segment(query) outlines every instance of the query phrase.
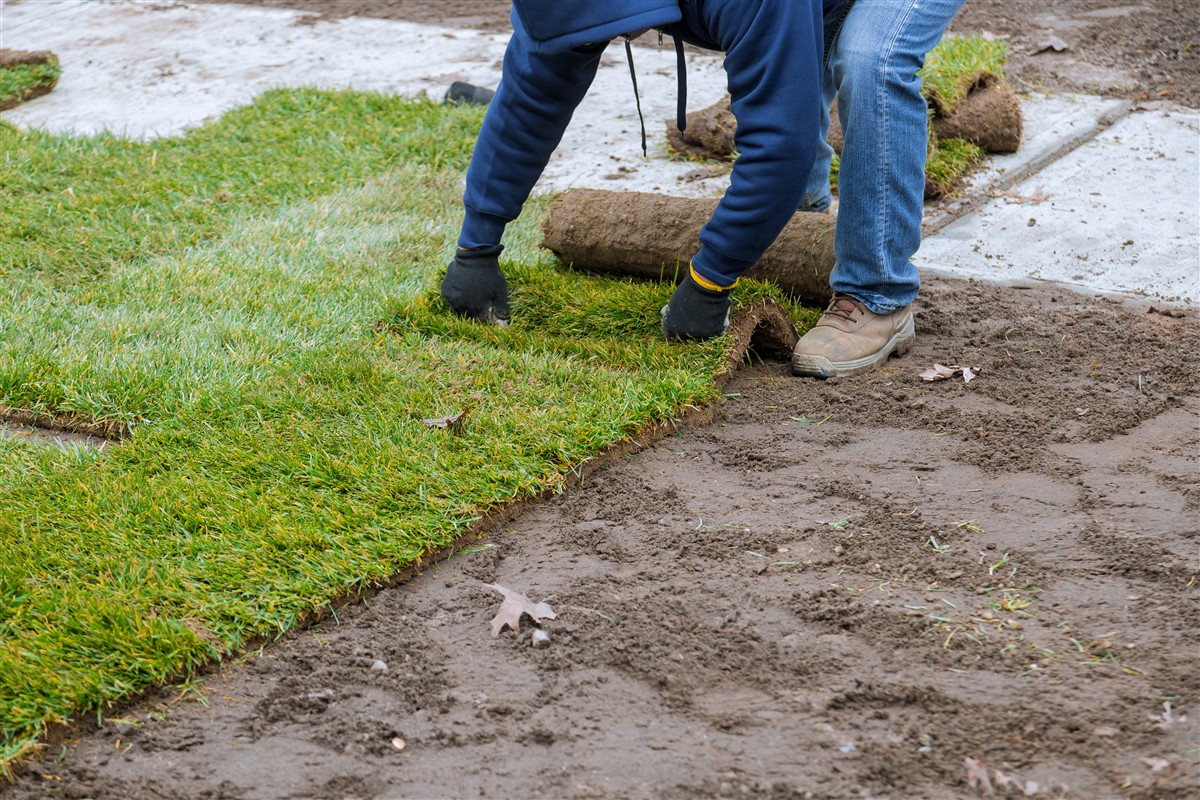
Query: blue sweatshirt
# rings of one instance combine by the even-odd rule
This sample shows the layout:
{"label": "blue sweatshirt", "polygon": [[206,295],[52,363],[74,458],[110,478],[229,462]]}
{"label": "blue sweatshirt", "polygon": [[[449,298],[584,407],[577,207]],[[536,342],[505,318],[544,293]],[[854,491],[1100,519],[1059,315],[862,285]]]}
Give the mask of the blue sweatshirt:
{"label": "blue sweatshirt", "polygon": [[486,115],[467,174],[460,247],[498,245],[507,223],[516,218],[595,76],[603,49],[613,37],[654,27],[703,48],[724,51],[724,66],[737,124],[734,142],[739,154],[732,171],[731,184],[700,236],[701,247],[691,264],[702,277],[721,286],[730,285],[759,259],[798,208],[818,144],[823,5],[837,0],[513,0],[513,33],[504,57],[502,79]]}

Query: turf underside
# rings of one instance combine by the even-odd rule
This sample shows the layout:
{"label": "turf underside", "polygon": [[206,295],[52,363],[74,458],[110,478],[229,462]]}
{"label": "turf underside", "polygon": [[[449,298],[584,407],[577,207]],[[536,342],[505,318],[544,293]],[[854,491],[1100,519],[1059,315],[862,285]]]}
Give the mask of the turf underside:
{"label": "turf underside", "polygon": [[[133,432],[103,449],[47,447],[0,436],[0,766],[30,747],[50,724],[94,712],[291,627],[349,593],[383,579],[453,540],[489,509],[561,487],[574,467],[647,424],[714,399],[728,343],[679,346],[660,342],[658,311],[672,287],[573,274],[537,251],[537,203],[505,237],[515,323],[505,331],[458,321],[443,309],[435,288],[458,229],[461,179],[482,112],[363,93],[281,89],[184,136],[151,142],[54,136],[0,127],[0,403],[36,413],[118,422]],[[422,421],[470,409],[455,430],[430,429]],[[753,282],[740,291],[741,303],[776,295]]]}

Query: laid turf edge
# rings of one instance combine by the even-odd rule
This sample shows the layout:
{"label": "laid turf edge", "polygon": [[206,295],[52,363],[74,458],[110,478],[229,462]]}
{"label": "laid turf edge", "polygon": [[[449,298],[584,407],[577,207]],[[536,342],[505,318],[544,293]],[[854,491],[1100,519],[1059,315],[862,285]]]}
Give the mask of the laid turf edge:
{"label": "laid turf edge", "polygon": [[[450,542],[426,549],[405,566],[385,578],[362,583],[304,613],[282,633],[256,635],[228,648],[216,634],[196,625],[191,626],[208,651],[190,662],[186,669],[119,698],[86,710],[85,714],[71,720],[51,719],[44,724],[37,737],[9,743],[0,754],[0,775],[12,781],[32,767],[44,751],[102,727],[104,717],[112,717],[185,678],[193,687],[202,684],[204,677],[224,668],[239,656],[282,641],[337,616],[339,609],[368,600],[380,592],[403,584],[459,553],[465,547],[489,541],[497,530],[547,498],[571,488],[582,487],[592,474],[686,428],[710,424],[719,408],[721,391],[739,367],[755,359],[788,360],[798,338],[797,319],[812,323],[818,312],[814,309],[804,309],[776,299],[779,290],[750,281],[750,296],[735,307],[727,334],[719,340],[724,353],[721,366],[713,378],[711,402],[687,405],[667,418],[651,420],[564,471],[562,482],[542,489],[534,495],[489,507]],[[397,322],[380,324],[380,330],[396,330]],[[427,291],[423,305],[436,304]]]}
{"label": "laid turf edge", "polygon": [[[0,441],[0,488],[9,514],[0,520],[0,712],[3,761],[28,753],[41,735],[191,676],[255,642],[271,640],[438,552],[511,503],[559,491],[592,459],[658,421],[682,418],[720,398],[719,380],[742,356],[733,345],[758,331],[758,322],[719,341],[676,346],[660,340],[658,313],[673,287],[575,274],[536,251],[538,200],[508,233],[515,323],[504,331],[458,320],[441,305],[436,289],[461,211],[459,182],[479,114],[359,92],[278,91],[185,136],[140,144],[107,135],[77,138],[10,132],[5,155],[22,168],[0,173],[0,223],[16,236],[0,239],[0,274],[7,303],[0,317],[0,401],[25,412],[58,417],[74,415],[136,426],[122,444],[101,454]],[[811,322],[819,312],[792,307],[770,286],[748,282],[736,292],[739,309],[777,301],[791,321]],[[428,430],[420,420],[463,409],[474,404],[461,431]],[[171,199],[149,207],[161,188]]]}

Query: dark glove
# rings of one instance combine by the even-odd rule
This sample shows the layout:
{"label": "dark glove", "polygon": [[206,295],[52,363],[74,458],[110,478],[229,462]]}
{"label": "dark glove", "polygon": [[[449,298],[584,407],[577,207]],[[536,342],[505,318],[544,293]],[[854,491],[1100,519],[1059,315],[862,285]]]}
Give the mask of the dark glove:
{"label": "dark glove", "polygon": [[508,289],[507,283],[498,263],[498,257],[503,249],[502,244],[475,250],[458,249],[454,258],[448,265],[445,277],[441,284],[441,294],[454,312],[461,316],[487,323],[506,326],[509,320]]}
{"label": "dark glove", "polygon": [[697,340],[709,339],[722,335],[728,327],[731,302],[729,289],[716,291],[705,288],[696,282],[690,272],[676,289],[668,304],[661,310],[663,335],[666,339]]}

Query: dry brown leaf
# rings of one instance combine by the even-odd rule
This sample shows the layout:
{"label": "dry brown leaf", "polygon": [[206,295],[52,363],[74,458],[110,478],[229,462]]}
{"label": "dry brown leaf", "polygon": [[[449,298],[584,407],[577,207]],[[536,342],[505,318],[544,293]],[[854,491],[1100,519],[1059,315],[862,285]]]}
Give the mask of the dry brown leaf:
{"label": "dry brown leaf", "polygon": [[1152,773],[1156,774],[1165,770],[1171,767],[1171,762],[1166,759],[1158,757],[1143,757],[1139,760],[1148,767]]}
{"label": "dry brown leaf", "polygon": [[967,780],[970,788],[985,796],[994,796],[994,790],[986,768],[980,760],[966,757],[963,762],[967,770]]}
{"label": "dry brown leaf", "polygon": [[457,413],[436,418],[427,418],[422,420],[423,424],[428,428],[447,429],[451,429],[469,412],[469,408]]}
{"label": "dry brown leaf", "polygon": [[491,622],[492,636],[497,638],[501,631],[506,625],[515,632],[520,632],[519,621],[523,614],[528,614],[536,623],[546,619],[556,619],[556,614],[546,602],[533,603],[527,596],[497,584],[483,584],[488,588],[494,589],[504,595],[504,602]]}
{"label": "dry brown leaf", "polygon": [[1052,195],[1045,191],[1044,186],[1037,186],[1031,195],[1021,195],[1015,188],[1002,193],[1000,196],[1006,199],[1011,203],[1024,204],[1040,204],[1050,199]]}
{"label": "dry brown leaf", "polygon": [[921,372],[920,377],[926,381],[938,381],[947,379],[957,374],[961,373],[965,383],[968,383],[976,377],[978,371],[967,366],[955,365],[948,366],[936,363],[932,367]]}
{"label": "dry brown leaf", "polygon": [[1011,777],[998,770],[993,770],[993,777],[997,787],[1007,790],[1010,786],[1014,787],[1026,797],[1032,797],[1038,793],[1040,787],[1035,781],[1029,781],[1023,782],[1016,778]]}
{"label": "dry brown leaf", "polygon": [[1038,42],[1031,54],[1037,55],[1052,50],[1056,52],[1061,52],[1070,49],[1070,45],[1065,42],[1056,36],[1052,35],[1046,39]]}

